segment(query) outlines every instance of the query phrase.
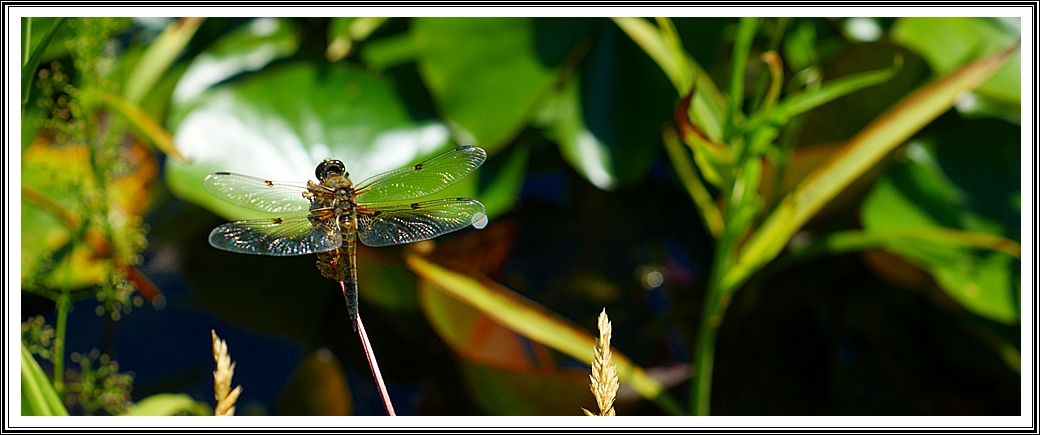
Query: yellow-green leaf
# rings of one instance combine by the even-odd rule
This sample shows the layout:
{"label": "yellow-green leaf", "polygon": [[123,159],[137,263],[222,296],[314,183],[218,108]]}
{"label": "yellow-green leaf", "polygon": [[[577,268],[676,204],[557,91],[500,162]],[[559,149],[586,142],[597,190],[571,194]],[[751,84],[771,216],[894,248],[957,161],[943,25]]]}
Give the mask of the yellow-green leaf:
{"label": "yellow-green leaf", "polygon": [[[581,361],[592,361],[594,357],[595,336],[564,318],[490,280],[474,278],[439,266],[416,256],[407,256],[406,262],[411,270],[424,279],[428,280],[443,290],[473,306],[498,322],[534,341],[544,344]],[[659,383],[617,350],[612,350],[620,379],[644,397],[655,401],[669,413],[680,414],[680,408]]]}
{"label": "yellow-green leaf", "polygon": [[181,162],[186,162],[185,158],[178,150],[170,133],[138,106],[134,105],[114,94],[102,91],[97,93],[100,100],[110,108],[123,115],[134,127],[138,131],[159,150]]}

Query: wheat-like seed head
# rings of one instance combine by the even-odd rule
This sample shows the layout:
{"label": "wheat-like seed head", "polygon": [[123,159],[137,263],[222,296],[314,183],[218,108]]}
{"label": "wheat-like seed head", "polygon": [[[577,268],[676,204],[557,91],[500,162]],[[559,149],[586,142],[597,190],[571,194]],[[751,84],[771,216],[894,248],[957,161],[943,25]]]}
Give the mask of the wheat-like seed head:
{"label": "wheat-like seed head", "polygon": [[233,416],[234,414],[236,401],[242,389],[242,386],[236,386],[234,390],[230,390],[231,380],[233,376],[235,364],[231,361],[226,343],[218,337],[214,330],[211,330],[213,347],[213,353],[216,364],[216,371],[213,372],[215,397],[217,401],[217,405],[215,411],[215,416]]}
{"label": "wheat-like seed head", "polygon": [[586,415],[615,416],[613,405],[619,385],[616,367],[613,363],[610,349],[611,325],[604,309],[599,316],[598,327],[601,334],[594,347],[595,355],[591,365],[592,371],[590,377],[591,383],[590,388],[596,399],[600,411],[598,415],[582,408]]}

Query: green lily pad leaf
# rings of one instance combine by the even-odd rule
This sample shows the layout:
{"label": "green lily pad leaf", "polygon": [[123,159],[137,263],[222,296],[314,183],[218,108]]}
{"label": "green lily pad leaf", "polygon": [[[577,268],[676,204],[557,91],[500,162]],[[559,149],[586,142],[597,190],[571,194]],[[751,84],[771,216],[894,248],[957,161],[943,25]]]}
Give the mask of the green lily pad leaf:
{"label": "green lily pad leaf", "polygon": [[[201,185],[206,174],[219,171],[236,172],[268,179],[301,182],[314,178],[314,168],[325,158],[337,158],[345,163],[352,179],[357,182],[379,173],[417,162],[445,149],[448,142],[448,131],[443,125],[432,123],[420,124],[413,122],[390,83],[374,75],[342,65],[331,65],[323,70],[308,64],[290,64],[256,73],[241,81],[218,86],[193,103],[174,133],[176,142],[189,161],[183,164],[167,160],[167,183],[173,193],[230,219],[242,219],[264,216],[229,204],[208,194]],[[442,193],[446,196],[475,196],[475,177],[471,176]]]}
{"label": "green lily pad leaf", "polygon": [[[1018,18],[932,17],[898,18],[892,28],[893,40],[918,52],[937,74],[943,75],[970,61],[1005,49],[1021,37],[1020,22]],[[963,112],[979,111],[984,114],[999,115],[1011,119],[1018,119],[1008,112],[1008,108],[998,109],[1002,105],[1020,106],[1021,84],[1021,53],[1016,53],[1001,70],[975,91],[980,98],[993,100],[958,106]]]}
{"label": "green lily pad leaf", "polygon": [[206,90],[216,84],[240,73],[260,70],[274,60],[286,57],[296,52],[300,44],[299,35],[295,32],[291,21],[286,18],[257,18],[225,35],[195,58],[179,80],[172,96],[175,104],[180,105],[197,98]]}
{"label": "green lily pad leaf", "polygon": [[[893,166],[876,183],[862,205],[861,214],[864,231],[879,234],[894,231],[906,231],[917,228],[923,231],[943,227],[1001,235],[1006,232],[1000,223],[972,211],[972,198],[964,189],[950,181],[939,166],[933,152],[920,141],[908,145],[906,162]],[[932,275],[939,286],[953,299],[973,313],[1001,322],[1013,323],[1019,320],[1017,262],[1014,257],[1005,252],[969,248],[954,241],[930,240],[906,237],[889,239],[885,244],[885,249],[898,254]]]}
{"label": "green lily pad leaf", "polygon": [[418,18],[413,21],[410,34],[417,54],[419,71],[444,114],[458,129],[461,136],[460,142],[471,142],[483,147],[492,155],[513,138],[530,119],[536,106],[556,79],[556,70],[541,63],[536,52],[534,33],[535,24],[533,18]]}

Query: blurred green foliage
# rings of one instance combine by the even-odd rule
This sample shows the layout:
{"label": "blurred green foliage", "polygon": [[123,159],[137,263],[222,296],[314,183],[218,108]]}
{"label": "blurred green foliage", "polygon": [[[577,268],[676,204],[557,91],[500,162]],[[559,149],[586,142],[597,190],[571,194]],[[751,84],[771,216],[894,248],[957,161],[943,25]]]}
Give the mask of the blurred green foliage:
{"label": "blurred green foliage", "polygon": [[[930,289],[925,306],[958,307],[948,315],[965,320],[984,348],[1001,352],[1001,370],[1016,372],[1018,336],[1003,327],[1020,323],[1020,55],[991,60],[1021,37],[1017,19],[959,18],[834,19],[622,18],[392,18],[28,19],[23,59],[32,74],[22,101],[22,288],[57,302],[56,336],[63,337],[67,304],[98,295],[101,313],[117,319],[161,292],[134,269],[149,242],[178,246],[182,271],[201,305],[240,325],[303,342],[314,373],[341,371],[339,360],[319,356],[331,336],[342,345],[341,301],[334,304],[311,259],[244,258],[209,249],[204,234],[221,219],[260,217],[217,200],[201,188],[204,175],[223,170],[297,183],[312,178],[314,165],[329,156],[343,160],[354,181],[426,159],[459,144],[482,146],[490,156],[484,167],[443,194],[474,197],[486,205],[491,222],[486,230],[445,237],[428,258],[454,271],[503,283],[546,307],[504,297],[502,312],[456,316],[462,303],[401,260],[431,245],[359,250],[361,310],[390,313],[378,330],[398,346],[376,351],[391,356],[385,372],[414,374],[415,349],[448,343],[450,366],[475,409],[488,414],[577,413],[592,400],[568,404],[586,369],[572,367],[584,337],[551,346],[501,319],[526,319],[539,328],[560,324],[557,311],[590,328],[602,304],[609,304],[621,357],[629,352],[644,395],[662,408],[640,407],[638,398],[619,399],[618,413],[678,413],[676,388],[690,388],[689,413],[753,413],[711,398],[712,364],[738,364],[714,348],[729,303],[800,283],[786,268],[804,262],[842,261],[841,254],[863,251],[856,264],[880,278],[863,286]],[[74,389],[52,376],[53,389],[87,413],[143,415],[210,412],[188,396],[160,394],[136,403],[103,399],[104,393],[129,393],[131,383],[111,361],[81,357]],[[337,384],[317,406],[292,398],[280,405],[285,412],[304,414],[318,409],[352,410],[351,387]],[[638,311],[652,293],[644,275],[665,270],[666,314],[647,316]],[[54,413],[46,388],[23,389],[23,412]],[[60,374],[68,350],[44,346],[39,333],[27,343]],[[313,383],[313,373],[299,372],[286,394],[296,398]],[[464,290],[477,299],[505,290],[482,280]],[[687,363],[700,378],[658,370],[639,367]],[[879,123],[896,106],[915,126]],[[821,405],[792,411],[815,414],[858,412]],[[969,92],[952,102],[926,83]],[[23,383],[42,378],[23,359]],[[981,82],[950,84],[959,70]],[[650,249],[638,244],[647,233],[661,234]],[[679,234],[681,256],[663,239]],[[554,256],[547,246],[584,248]],[[543,294],[550,289],[574,289],[574,294]],[[886,413],[884,403],[863,412]],[[884,143],[862,146],[867,135]],[[848,150],[868,147],[869,158]]]}

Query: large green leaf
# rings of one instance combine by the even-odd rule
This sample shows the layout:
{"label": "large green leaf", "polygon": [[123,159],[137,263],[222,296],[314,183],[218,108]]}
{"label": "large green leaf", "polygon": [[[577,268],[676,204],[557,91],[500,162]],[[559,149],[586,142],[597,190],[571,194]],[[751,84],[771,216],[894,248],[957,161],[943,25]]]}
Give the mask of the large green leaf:
{"label": "large green leaf", "polygon": [[515,136],[533,115],[535,107],[556,80],[556,71],[540,62],[535,50],[534,33],[534,20],[530,18],[417,18],[412,22],[411,35],[418,58],[419,71],[444,114],[449,119],[478,145],[484,147],[492,155]]}
{"label": "large green leaf", "polygon": [[[1004,231],[1001,224],[973,213],[969,205],[974,201],[944,175],[929,147],[917,142],[907,147],[907,161],[895,165],[878,181],[863,203],[861,211],[864,230],[867,234],[883,234],[895,231],[924,233],[938,228],[953,228],[1001,235]],[[1013,323],[1019,319],[1017,278],[1015,257],[1005,252],[975,249],[963,245],[952,239],[935,238],[930,240],[914,237],[890,238],[884,245],[885,249],[900,254],[933,275],[938,285],[952,298],[969,310],[982,316],[1006,323]],[[1010,192],[991,191],[989,195],[1006,197]],[[990,180],[977,180],[990,185]]]}
{"label": "large green leaf", "polygon": [[[987,55],[997,52],[1015,41],[1021,34],[1019,18],[938,17],[909,17],[896,19],[892,29],[893,40],[917,51],[938,74],[945,74],[981,55]],[[1021,54],[1015,54],[1005,66],[976,90],[977,94],[1007,104],[1020,105],[1021,83]]]}
{"label": "large green leaf", "polygon": [[298,49],[301,37],[295,32],[291,20],[284,18],[257,18],[245,25],[235,29],[222,37],[193,59],[187,69],[178,81],[172,96],[175,106],[182,105],[196,98],[211,86],[238,74],[260,70],[274,60],[290,55]]}
{"label": "large green leaf", "polygon": [[[167,181],[172,192],[229,218],[241,219],[260,215],[220,201],[203,190],[202,181],[207,174],[218,171],[236,172],[274,180],[303,181],[314,178],[314,167],[324,158],[336,158],[345,162],[353,180],[358,182],[370,176],[410,164],[444,149],[448,139],[447,129],[438,124],[418,124],[412,121],[389,83],[371,74],[340,65],[332,65],[323,70],[308,64],[290,64],[256,73],[241,81],[215,87],[192,105],[175,131],[175,141],[190,161],[184,164],[167,160]],[[463,181],[443,196],[474,196],[475,180]]]}

